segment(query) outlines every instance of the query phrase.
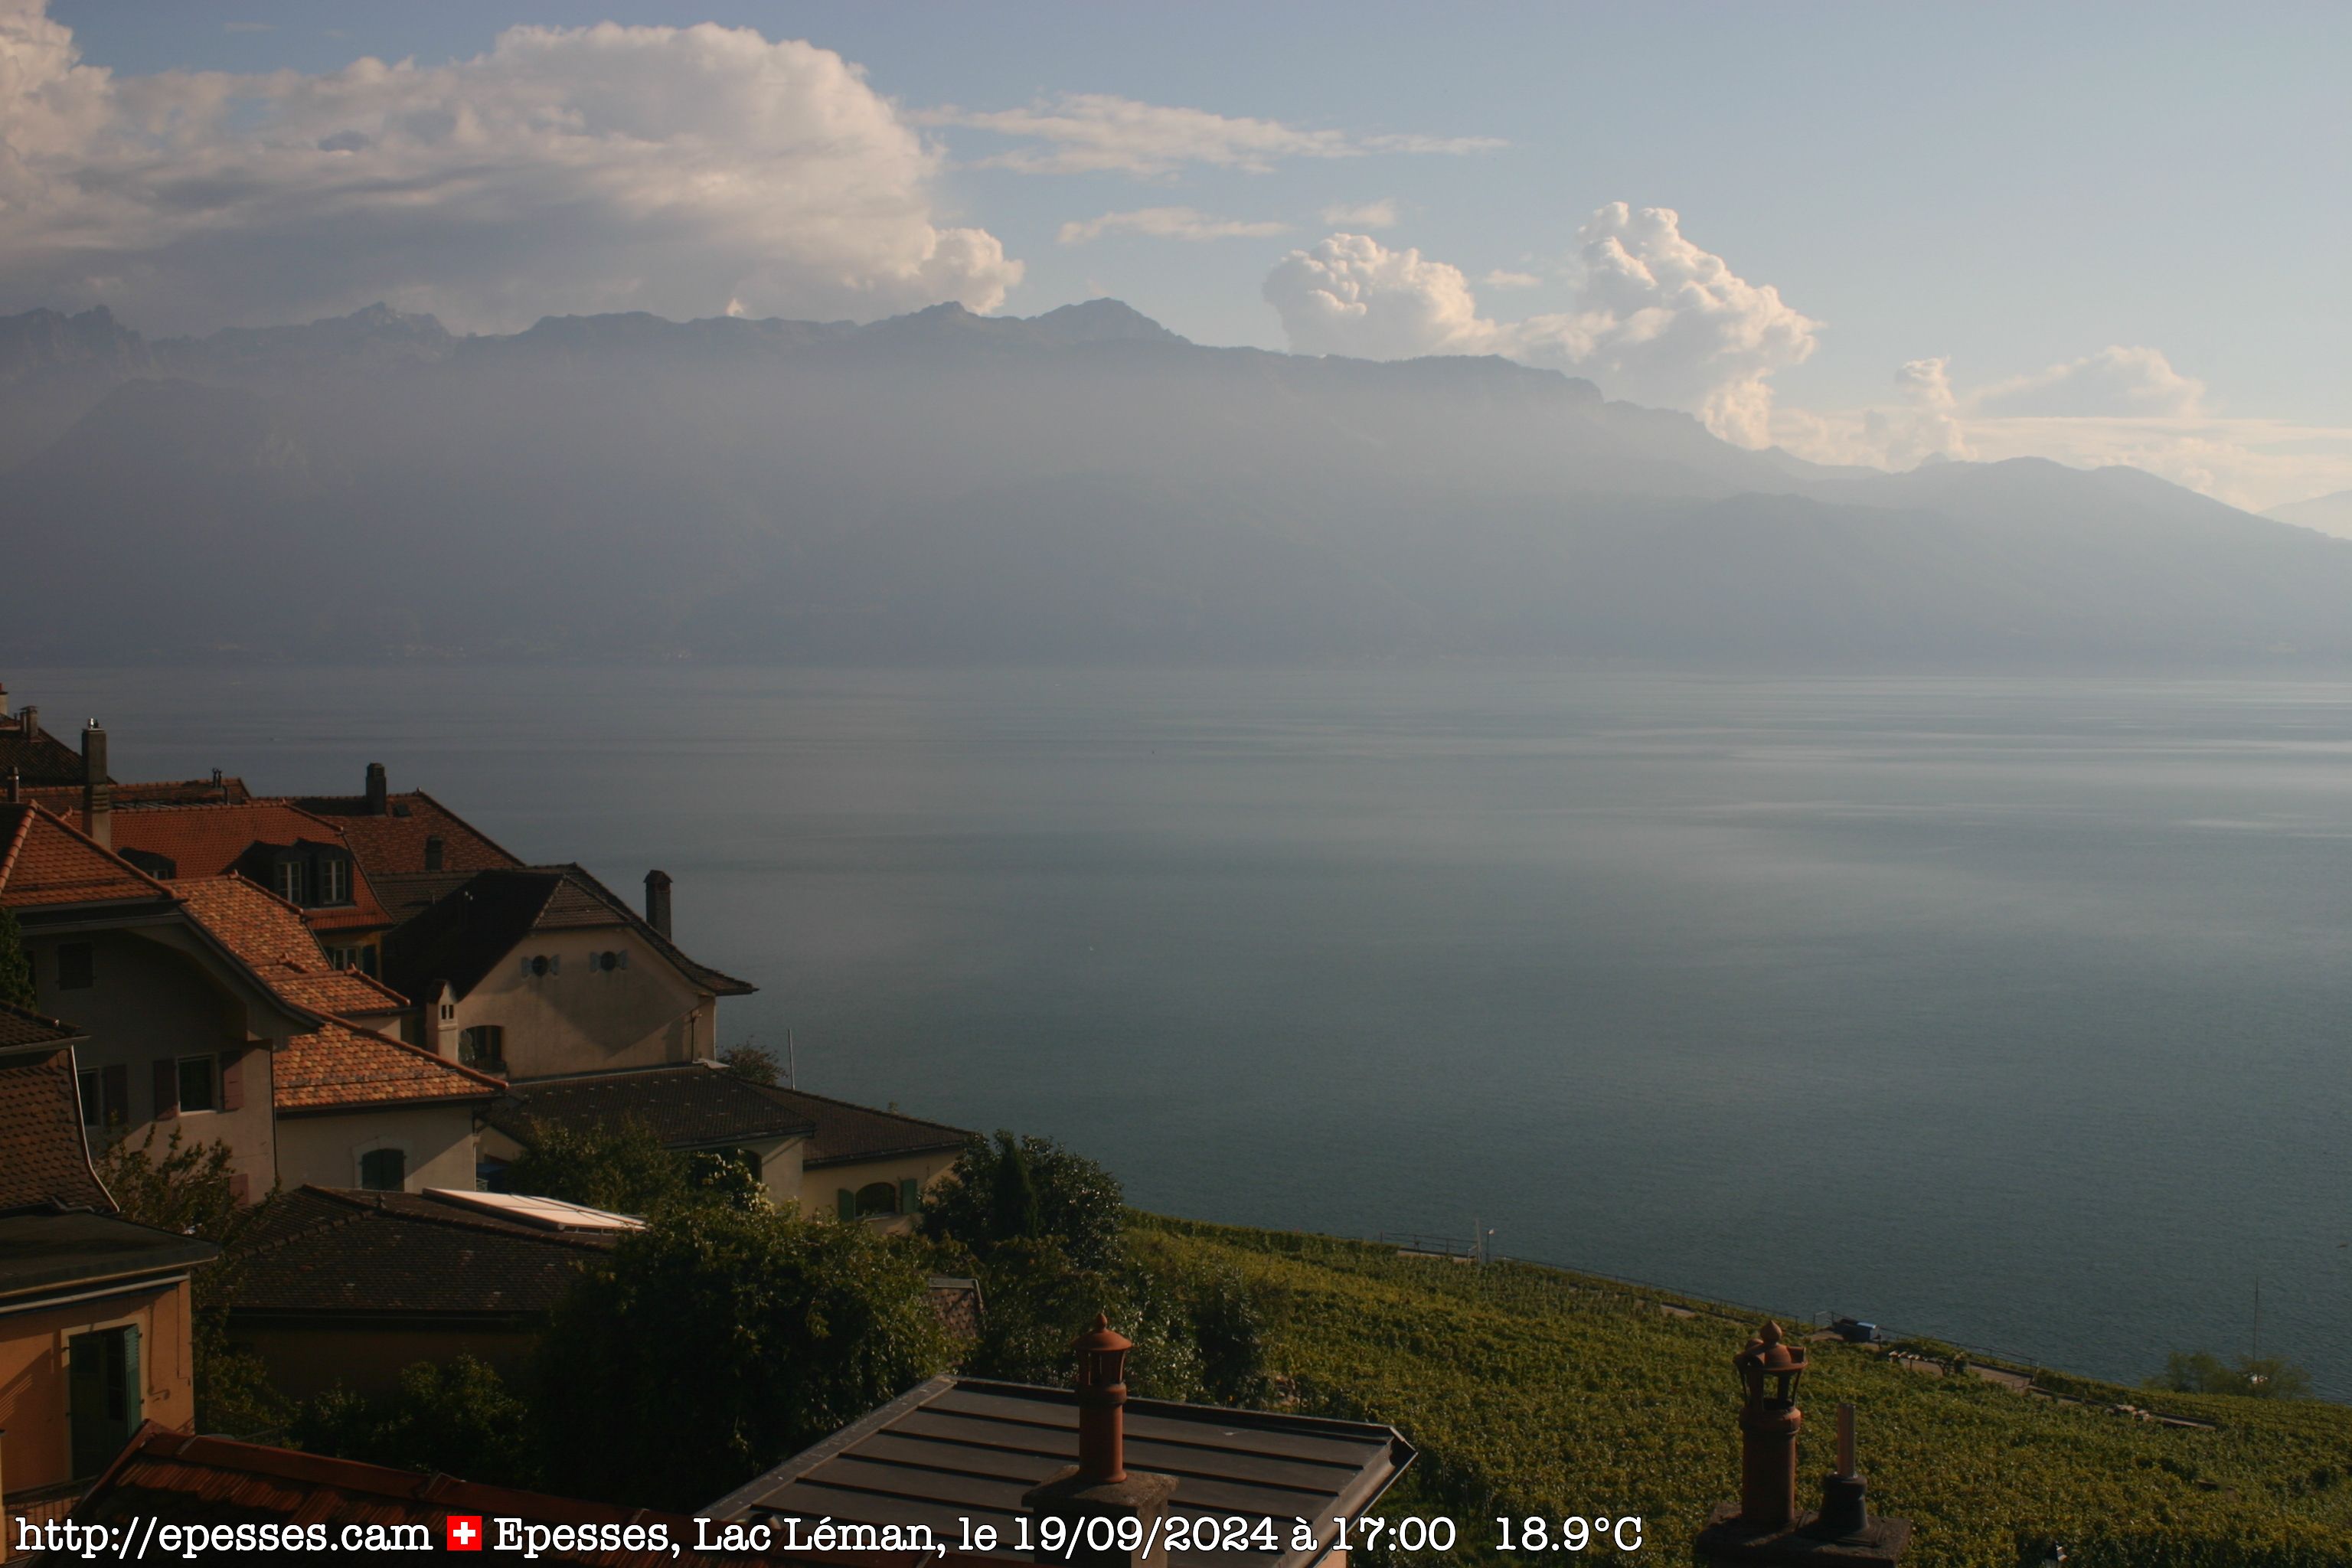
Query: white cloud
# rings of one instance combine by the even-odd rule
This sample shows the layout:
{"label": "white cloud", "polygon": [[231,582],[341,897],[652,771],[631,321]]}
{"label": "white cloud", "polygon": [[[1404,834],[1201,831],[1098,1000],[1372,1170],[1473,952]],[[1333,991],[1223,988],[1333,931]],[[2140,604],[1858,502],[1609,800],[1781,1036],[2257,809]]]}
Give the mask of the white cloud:
{"label": "white cloud", "polygon": [[363,59],[325,75],[184,72],[127,78],[79,63],[69,31],[47,16],[42,0],[0,0],[0,309],[106,301],[151,331],[299,318],[383,300],[475,328],[513,327],[549,311],[643,309],[675,316],[704,315],[733,299],[756,314],[872,316],[950,300],[992,310],[1022,272],[985,229],[940,226],[931,195],[939,157],[854,66],[826,49],[721,26],[510,28],[482,56],[439,67]]}
{"label": "white cloud", "polygon": [[1578,233],[1582,276],[1574,310],[1506,322],[1482,317],[1464,273],[1412,249],[1392,251],[1366,236],[1339,234],[1285,258],[1266,279],[1263,294],[1280,314],[1292,347],[1299,352],[1391,358],[1433,353],[1496,353],[1592,375],[1611,395],[1693,410],[1719,436],[1755,447],[1770,440],[1771,374],[1811,353],[1819,323],[1784,304],[1772,286],[1750,284],[1681,234],[1675,212],[1615,203],[1598,209]]}
{"label": "white cloud", "polygon": [[1535,273],[1497,268],[1491,270],[1479,279],[1482,285],[1492,288],[1506,289],[1517,289],[1539,287],[1545,279]]}
{"label": "white cloud", "polygon": [[976,159],[977,166],[1041,174],[1121,173],[1156,178],[1193,164],[1263,174],[1285,159],[1356,157],[1376,153],[1457,155],[1489,151],[1506,144],[1496,138],[1387,135],[1355,137],[1336,130],[1306,130],[1271,120],[1227,116],[1199,110],[1147,103],[1110,94],[1064,94],[1016,110],[970,110],[950,105],[914,115],[917,123],[981,131],[1034,144]]}
{"label": "white cloud", "polygon": [[2123,465],[2139,468],[2234,505],[2257,510],[2336,489],[2352,488],[2352,428],[2301,426],[2280,420],[2221,417],[2201,413],[2203,385],[2178,373],[2156,349],[2116,347],[2039,372],[1963,391],[1953,388],[1944,359],[1914,362],[1898,375],[1896,396],[1885,405],[1831,412],[1780,409],[1773,415],[1772,434],[1777,443],[1811,460],[1903,469],[1936,456],[1989,461],[2034,456],[2084,468]]}
{"label": "white cloud", "polygon": [[1087,243],[1113,232],[1197,242],[1234,237],[1265,237],[1286,233],[1289,225],[1270,221],[1255,222],[1214,217],[1189,207],[1169,206],[1108,213],[1089,220],[1066,222],[1058,229],[1058,243],[1066,246]]}
{"label": "white cloud", "polygon": [[2032,416],[2193,416],[2202,413],[2203,383],[2177,373],[2162,353],[2153,348],[2114,345],[2090,355],[1981,388],[1970,398],[1973,410],[1987,414]]}
{"label": "white cloud", "polygon": [[1363,232],[1394,226],[1400,216],[1397,202],[1390,198],[1382,198],[1357,205],[1335,204],[1322,207],[1318,216],[1323,222],[1351,232]]}

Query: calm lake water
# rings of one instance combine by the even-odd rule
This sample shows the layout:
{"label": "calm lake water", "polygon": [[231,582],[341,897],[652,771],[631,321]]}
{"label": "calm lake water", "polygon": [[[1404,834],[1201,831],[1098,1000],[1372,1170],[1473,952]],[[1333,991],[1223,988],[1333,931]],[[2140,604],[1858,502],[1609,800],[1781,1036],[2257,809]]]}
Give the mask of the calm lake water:
{"label": "calm lake water", "polygon": [[357,791],[367,761],[436,795],[527,858],[578,859],[632,894],[647,866],[672,871],[683,944],[764,989],[723,1011],[723,1035],[796,1047],[802,1084],[970,1126],[1046,1132],[1110,1163],[1140,1205],[1212,1219],[1349,1233],[1496,1229],[1498,1249],[1802,1313],[1829,1310],[2132,1381],[2178,1349],[2248,1350],[2260,1278],[2262,1349],[2307,1364],[2325,1394],[2352,1395],[2352,685],[2044,679],[1752,679],[1504,668],[944,673],[474,668],[8,671],[57,730],[100,714],[121,777],[190,775],[220,765],[266,792]]}

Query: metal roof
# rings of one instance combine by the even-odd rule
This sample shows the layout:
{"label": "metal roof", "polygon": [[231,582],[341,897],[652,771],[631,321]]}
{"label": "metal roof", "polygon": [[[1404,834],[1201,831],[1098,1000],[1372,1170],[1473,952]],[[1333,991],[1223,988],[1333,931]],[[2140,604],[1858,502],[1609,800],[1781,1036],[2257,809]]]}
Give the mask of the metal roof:
{"label": "metal roof", "polygon": [[[1074,1391],[946,1375],[931,1380],[698,1511],[709,1518],[748,1521],[781,1517],[888,1525],[927,1524],[946,1542],[964,1540],[961,1520],[998,1526],[1010,1558],[1024,1493],[1076,1461],[1077,1417]],[[1394,1429],[1386,1426],[1137,1399],[1125,1405],[1125,1456],[1129,1469],[1176,1477],[1170,1514],[1272,1520],[1284,1547],[1278,1553],[1218,1554],[1219,1562],[1252,1561],[1276,1568],[1304,1568],[1330,1546],[1335,1517],[1368,1510],[1413,1458],[1413,1450]],[[1313,1525],[1316,1547],[1290,1550],[1295,1520]]]}

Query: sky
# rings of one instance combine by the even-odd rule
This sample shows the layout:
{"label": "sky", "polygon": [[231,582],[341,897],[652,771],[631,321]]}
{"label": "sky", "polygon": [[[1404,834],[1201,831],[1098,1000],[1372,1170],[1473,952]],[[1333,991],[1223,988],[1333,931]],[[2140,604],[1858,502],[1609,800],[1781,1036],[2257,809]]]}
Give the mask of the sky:
{"label": "sky", "polygon": [[2352,249],[2352,6],[1730,5],[838,5],[273,0],[0,0],[0,311],[100,304],[156,335],[320,318],[382,300],[471,331],[515,331],[544,314],[611,310],[870,319],[942,301],[1025,315],[1109,294],[1200,342],[1374,357],[1492,353],[1593,379],[1608,395],[1690,410],[1727,440],[1898,468],[1932,458],[2125,462],[2255,509],[2352,488],[2352,316],[2341,300]]}

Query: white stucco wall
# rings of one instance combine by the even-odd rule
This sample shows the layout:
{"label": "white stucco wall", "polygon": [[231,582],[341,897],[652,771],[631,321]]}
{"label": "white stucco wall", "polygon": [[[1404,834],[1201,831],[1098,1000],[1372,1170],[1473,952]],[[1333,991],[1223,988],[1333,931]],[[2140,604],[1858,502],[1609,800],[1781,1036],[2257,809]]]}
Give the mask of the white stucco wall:
{"label": "white stucco wall", "polygon": [[398,1147],[407,1155],[404,1190],[417,1193],[432,1186],[472,1191],[476,1184],[476,1142],[471,1105],[362,1110],[280,1117],[278,1126],[278,1150],[281,1182],[289,1191],[306,1184],[340,1188],[360,1187],[360,1156],[377,1148]]}
{"label": "white stucco wall", "polygon": [[[504,1030],[504,1060],[512,1079],[685,1062],[715,1057],[714,1000],[698,992],[663,957],[629,929],[618,926],[534,934],[499,962],[474,990],[456,1004],[448,1049],[457,1051],[457,1030],[493,1025]],[[607,973],[591,961],[604,951],[626,952],[630,966]],[[559,961],[553,973],[539,977],[523,973],[522,961],[534,955]]]}

